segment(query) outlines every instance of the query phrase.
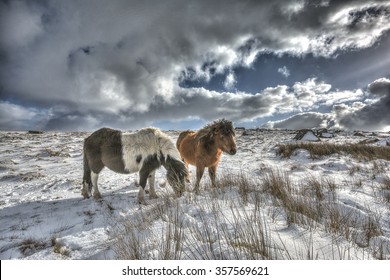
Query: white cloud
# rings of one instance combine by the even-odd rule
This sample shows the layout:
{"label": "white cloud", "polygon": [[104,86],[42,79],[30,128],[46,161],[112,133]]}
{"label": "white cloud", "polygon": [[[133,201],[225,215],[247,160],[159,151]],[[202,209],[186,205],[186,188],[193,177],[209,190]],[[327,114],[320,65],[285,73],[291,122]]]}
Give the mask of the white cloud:
{"label": "white cloud", "polygon": [[288,77],[290,76],[290,70],[285,66],[282,67],[278,69],[278,73],[282,74],[283,76],[287,78]]}
{"label": "white cloud", "polygon": [[[386,78],[381,78],[369,84],[368,89],[369,91],[365,93],[361,90],[357,90],[353,92],[330,92],[325,94],[329,97],[324,104],[328,105],[333,104],[332,110],[328,113],[311,112],[299,113],[285,119],[278,121],[270,121],[264,125],[271,128],[288,128],[292,129],[325,127],[332,128],[338,128],[348,130],[387,130],[390,125],[390,81]],[[316,102],[323,103],[321,96]],[[377,97],[374,99],[371,97]]]}
{"label": "white cloud", "polygon": [[22,130],[41,129],[45,124],[48,117],[49,117],[47,112],[41,112],[36,109],[19,105],[14,104],[7,102],[0,101],[0,127],[4,130]]}
{"label": "white cloud", "polygon": [[236,83],[236,78],[234,72],[230,71],[227,75],[225,79],[224,86],[225,88],[229,90],[233,89]]}
{"label": "white cloud", "polygon": [[330,116],[328,114],[324,114],[315,112],[308,112],[306,113],[300,113],[286,119],[281,120],[277,121],[270,121],[265,124],[264,123],[264,127],[271,128],[278,128],[297,129],[295,130],[302,129],[325,128],[329,127]]}
{"label": "white cloud", "polygon": [[283,14],[291,18],[294,15],[299,14],[305,7],[305,1],[301,1],[287,2],[286,5],[282,6],[281,8],[282,14]]}

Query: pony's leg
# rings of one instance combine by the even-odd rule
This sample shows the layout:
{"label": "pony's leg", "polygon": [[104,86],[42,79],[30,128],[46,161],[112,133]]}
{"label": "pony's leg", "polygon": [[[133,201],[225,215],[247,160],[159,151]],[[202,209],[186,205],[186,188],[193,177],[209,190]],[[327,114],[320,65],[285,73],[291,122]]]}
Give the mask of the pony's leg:
{"label": "pony's leg", "polygon": [[[140,204],[145,204],[144,194],[144,190],[147,182],[147,180],[150,174],[154,174],[155,170],[160,167],[160,163],[157,159],[157,157],[149,156],[144,160],[143,165],[139,172],[139,176],[140,180],[139,180],[141,188],[138,195],[138,200]],[[152,181],[153,182],[153,186],[152,186],[150,191],[151,195],[154,193],[155,195],[154,186],[154,175]]]}
{"label": "pony's leg", "polygon": [[209,176],[211,180],[212,186],[212,187],[216,187],[216,172],[217,166],[212,166],[208,168]]}
{"label": "pony's leg", "polygon": [[204,173],[204,169],[206,168],[203,167],[197,167],[196,170],[196,180],[194,192],[198,194],[199,192],[200,181]]}
{"label": "pony's leg", "polygon": [[102,198],[100,193],[98,189],[97,180],[98,182],[98,176],[99,176],[98,174],[93,172],[92,170],[91,172],[91,178],[93,189],[93,196],[96,200],[100,200]]}
{"label": "pony's leg", "polygon": [[149,191],[149,197],[152,198],[158,198],[157,194],[156,194],[154,186],[155,184],[155,171],[154,171],[150,173],[148,177]]}
{"label": "pony's leg", "polygon": [[83,184],[81,194],[82,192],[82,196],[86,199],[89,198],[90,194],[90,184],[86,181],[84,181]]}
{"label": "pony's leg", "polygon": [[149,174],[148,174],[144,172],[140,172],[140,178],[139,182],[140,188],[138,194],[138,200],[139,204],[146,205],[145,200],[145,188]]}
{"label": "pony's leg", "polygon": [[140,185],[140,189],[138,193],[138,203],[143,205],[147,204],[145,202],[144,194],[145,192],[143,187],[141,186]]}

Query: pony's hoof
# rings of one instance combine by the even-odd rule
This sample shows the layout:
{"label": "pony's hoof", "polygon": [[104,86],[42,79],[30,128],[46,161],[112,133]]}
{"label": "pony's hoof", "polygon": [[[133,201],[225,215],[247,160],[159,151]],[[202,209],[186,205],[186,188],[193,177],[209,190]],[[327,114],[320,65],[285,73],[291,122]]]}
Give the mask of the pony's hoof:
{"label": "pony's hoof", "polygon": [[141,207],[141,205],[147,205],[145,201],[145,199],[142,195],[142,197],[138,197],[137,201],[138,199],[138,203]]}
{"label": "pony's hoof", "polygon": [[82,190],[82,192],[81,193],[84,199],[88,199],[90,197],[90,193],[88,191]]}
{"label": "pony's hoof", "polygon": [[157,199],[158,197],[156,194],[152,195],[153,194],[149,195],[149,198],[152,199]]}
{"label": "pony's hoof", "polygon": [[94,199],[98,201],[98,200],[102,200],[102,197],[100,193],[96,193],[93,195]]}

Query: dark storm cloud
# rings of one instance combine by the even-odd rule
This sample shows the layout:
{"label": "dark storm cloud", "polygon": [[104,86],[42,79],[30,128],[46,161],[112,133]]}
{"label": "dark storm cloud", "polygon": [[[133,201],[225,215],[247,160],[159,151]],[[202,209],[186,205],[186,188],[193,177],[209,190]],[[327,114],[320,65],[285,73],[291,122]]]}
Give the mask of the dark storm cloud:
{"label": "dark storm cloud", "polygon": [[[190,116],[207,120],[226,114],[237,121],[250,120],[274,114],[306,110],[323,102],[333,103],[332,98],[324,97],[323,90],[302,92],[282,86],[268,89],[253,95],[244,93],[216,92],[198,89],[183,89],[178,86],[180,80],[190,75],[194,79],[208,79],[216,73],[230,73],[225,82],[225,89],[233,89],[236,77],[232,69],[237,66],[249,67],[260,53],[303,55],[310,53],[316,56],[331,56],[340,50],[367,48],[377,41],[390,27],[388,2],[380,1],[268,1],[132,1],[118,0],[107,2],[102,0],[80,1],[16,1],[0,1],[0,60],[0,99],[4,112],[14,112],[16,108],[34,116],[34,122],[27,123],[46,129],[89,129],[103,124],[123,126],[131,122],[140,126],[167,119],[186,119]],[[26,120],[20,115],[14,113],[5,125],[3,121],[0,128],[19,127]],[[48,112],[45,116],[37,112]]]}
{"label": "dark storm cloud", "polygon": [[390,80],[385,78],[381,78],[368,85],[368,89],[371,94],[379,96],[386,98],[390,98]]}
{"label": "dark storm cloud", "polygon": [[390,129],[390,80],[383,78],[375,81],[368,86],[368,89],[370,94],[369,98],[373,98],[375,100],[361,105],[356,108],[344,107],[336,107],[335,110],[337,116],[339,116],[338,121],[341,127],[348,129],[375,130],[381,130],[384,128]]}

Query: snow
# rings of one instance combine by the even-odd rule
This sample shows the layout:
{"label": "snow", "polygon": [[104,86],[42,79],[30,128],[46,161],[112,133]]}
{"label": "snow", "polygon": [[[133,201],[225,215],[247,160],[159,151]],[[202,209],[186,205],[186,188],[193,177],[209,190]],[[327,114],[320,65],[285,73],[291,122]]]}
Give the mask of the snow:
{"label": "snow", "polygon": [[323,138],[332,138],[333,136],[333,134],[329,133],[322,133],[321,136]]}
{"label": "snow", "polygon": [[[25,132],[0,132],[0,225],[0,259],[52,259],[123,259],[138,256],[142,259],[174,258],[179,259],[326,259],[390,259],[390,216],[389,187],[390,162],[383,160],[363,161],[341,153],[312,160],[307,150],[297,150],[291,158],[281,158],[276,152],[276,145],[290,143],[296,131],[261,130],[245,135],[237,134],[238,153],[233,156],[223,154],[217,174],[220,180],[226,180],[223,187],[212,189],[206,171],[202,180],[200,195],[191,193],[192,185],[188,185],[185,194],[177,199],[172,189],[165,181],[165,171],[162,167],[156,173],[156,188],[159,198],[151,200],[146,195],[148,206],[139,206],[137,202],[137,174],[123,175],[104,169],[99,178],[99,187],[104,200],[83,199],[81,195],[82,169],[82,147],[84,138],[90,133],[46,132],[42,134],[29,134]],[[290,196],[305,204],[320,207],[329,213],[337,209],[334,217],[328,218],[287,212],[281,201],[264,190],[264,179],[273,172],[290,181]],[[347,132],[341,132],[321,141],[340,144],[360,142],[363,138]],[[317,201],[315,189],[310,182],[315,180],[329,187],[322,189],[321,200]],[[340,214],[347,219],[330,227],[330,223]],[[246,190],[241,181],[234,178],[246,178],[250,184]],[[179,131],[167,131],[176,142]],[[382,142],[389,139],[389,134],[385,133],[379,136]],[[195,177],[195,168],[190,165],[191,179]],[[300,141],[312,141],[307,138]]]}
{"label": "snow", "polygon": [[388,138],[380,140],[376,143],[376,145],[381,146],[390,146],[390,137],[386,137]]}
{"label": "snow", "polygon": [[301,140],[302,141],[319,141],[319,138],[315,135],[314,134],[312,131],[308,131],[303,137]]}

